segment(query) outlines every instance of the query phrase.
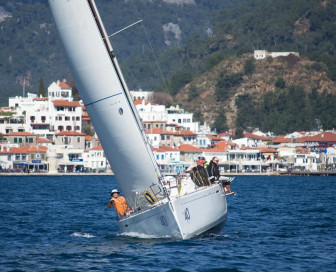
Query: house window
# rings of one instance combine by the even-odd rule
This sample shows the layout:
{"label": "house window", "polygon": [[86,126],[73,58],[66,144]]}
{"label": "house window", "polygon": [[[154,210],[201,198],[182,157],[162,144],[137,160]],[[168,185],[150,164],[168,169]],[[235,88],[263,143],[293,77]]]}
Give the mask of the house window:
{"label": "house window", "polygon": [[11,161],[11,155],[8,155],[7,160],[10,161]]}
{"label": "house window", "polygon": [[70,117],[69,116],[65,116],[65,121],[70,121]]}
{"label": "house window", "polygon": [[58,126],[58,130],[61,131],[65,130],[64,129],[64,127],[62,126]]}
{"label": "house window", "polygon": [[72,127],[70,126],[66,126],[66,130],[69,131],[71,131]]}
{"label": "house window", "polygon": [[18,143],[18,138],[14,138],[14,143]]}
{"label": "house window", "polygon": [[78,126],[77,125],[75,129],[77,130],[80,130],[80,127]]}
{"label": "house window", "polygon": [[161,155],[161,160],[164,160],[164,155]]}
{"label": "house window", "polygon": [[80,143],[80,137],[77,137],[77,142]]}
{"label": "house window", "polygon": [[41,118],[42,123],[45,123],[46,119],[45,115],[44,117],[43,115]]}
{"label": "house window", "polygon": [[20,154],[16,154],[15,156],[15,160],[18,161],[20,160]]}
{"label": "house window", "polygon": [[26,154],[22,154],[22,160],[26,160]]}
{"label": "house window", "polygon": [[77,116],[76,119],[76,121],[80,121],[80,117]]}
{"label": "house window", "polygon": [[62,121],[62,116],[59,116],[58,120],[61,121]]}
{"label": "house window", "polygon": [[33,138],[29,138],[29,143],[33,143]]}
{"label": "house window", "polygon": [[33,123],[35,122],[35,116],[30,116],[30,120],[32,124]]}
{"label": "house window", "polygon": [[165,140],[165,136],[163,135],[161,135],[161,140]]}

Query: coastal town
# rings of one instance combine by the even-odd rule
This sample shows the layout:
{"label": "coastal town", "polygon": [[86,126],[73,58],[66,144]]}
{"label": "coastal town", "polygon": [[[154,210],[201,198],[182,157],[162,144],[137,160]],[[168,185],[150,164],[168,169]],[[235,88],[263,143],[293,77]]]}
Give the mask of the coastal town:
{"label": "coastal town", "polygon": [[[208,161],[215,156],[219,158],[220,174],[289,174],[297,172],[306,174],[321,173],[328,174],[336,171],[336,131],[323,131],[322,126],[315,131],[293,132],[286,135],[275,135],[270,132],[265,133],[258,130],[245,131],[241,137],[237,138],[234,130],[230,130],[224,133],[217,133],[211,130],[208,124],[201,124],[193,120],[193,113],[188,113],[177,105],[168,107],[153,102],[153,92],[133,91],[131,93],[157,162],[161,171],[168,174],[180,174],[200,157],[205,157]],[[98,138],[94,131],[84,105],[81,101],[74,101],[72,89],[65,80],[52,83],[47,89],[47,98],[30,93],[22,96],[10,97],[8,107],[0,107],[0,172],[4,174],[11,173],[44,173],[48,174],[99,173],[113,174]]]}

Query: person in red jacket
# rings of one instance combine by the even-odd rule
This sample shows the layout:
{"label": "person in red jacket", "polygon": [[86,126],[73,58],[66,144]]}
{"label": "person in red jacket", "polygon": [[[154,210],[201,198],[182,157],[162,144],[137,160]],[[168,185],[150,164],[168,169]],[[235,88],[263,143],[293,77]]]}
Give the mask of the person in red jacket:
{"label": "person in red jacket", "polygon": [[128,211],[130,211],[130,209],[127,204],[126,199],[122,196],[120,196],[120,191],[116,190],[118,189],[114,189],[111,191],[111,195],[112,197],[108,204],[108,208],[114,207],[115,208],[119,219],[123,217],[126,213]]}

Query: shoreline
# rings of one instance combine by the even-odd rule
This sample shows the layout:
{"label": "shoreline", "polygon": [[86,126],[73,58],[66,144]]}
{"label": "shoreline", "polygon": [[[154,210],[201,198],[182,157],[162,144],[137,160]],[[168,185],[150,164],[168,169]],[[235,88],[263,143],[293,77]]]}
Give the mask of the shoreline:
{"label": "shoreline", "polygon": [[[256,173],[226,173],[220,175],[222,176],[336,176],[336,171],[318,171],[314,172],[302,171],[293,171],[291,172],[278,172]],[[4,173],[0,173],[0,176],[113,176],[115,175],[111,172],[105,173],[28,173],[20,173],[12,172],[6,173],[8,172],[2,172]],[[172,175],[174,174],[170,174],[168,175]]]}

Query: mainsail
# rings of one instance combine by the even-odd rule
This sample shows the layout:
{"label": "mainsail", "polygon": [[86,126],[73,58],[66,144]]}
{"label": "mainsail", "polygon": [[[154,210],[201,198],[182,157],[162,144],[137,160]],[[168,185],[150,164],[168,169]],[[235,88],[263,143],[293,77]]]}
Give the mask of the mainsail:
{"label": "mainsail", "polygon": [[155,184],[161,187],[159,171],[151,150],[146,140],[146,136],[123,77],[120,70],[107,35],[93,0],[49,0],[53,16],[69,60],[70,66],[82,99],[113,171],[116,177],[121,190],[127,199],[134,199],[136,192],[142,192]]}

